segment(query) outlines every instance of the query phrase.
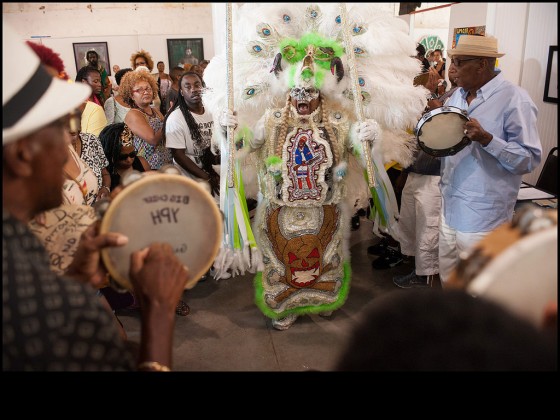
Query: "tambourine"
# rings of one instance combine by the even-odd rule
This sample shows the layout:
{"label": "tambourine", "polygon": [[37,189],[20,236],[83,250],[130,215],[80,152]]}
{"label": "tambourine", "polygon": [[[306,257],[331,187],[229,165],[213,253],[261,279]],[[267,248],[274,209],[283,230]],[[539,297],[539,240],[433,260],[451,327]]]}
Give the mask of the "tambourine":
{"label": "tambourine", "polygon": [[557,284],[558,280],[557,263],[557,210],[545,210],[533,204],[528,204],[517,210],[511,223],[507,223],[497,228],[481,240],[469,254],[462,257],[456,269],[449,278],[449,286],[462,288],[474,296],[479,296],[496,301],[515,313],[533,322],[538,326],[542,323],[544,309],[547,304],[557,301]]}
{"label": "tambourine", "polygon": [[189,270],[189,278],[184,289],[191,289],[209,269],[218,253],[223,235],[223,225],[221,213],[216,203],[208,191],[199,183],[182,175],[165,173],[144,175],[128,185],[117,195],[104,212],[100,228],[100,233],[117,232],[128,236],[129,242],[126,246],[102,249],[102,257],[109,273],[120,286],[132,291],[132,285],[129,279],[130,257],[132,252],[145,248],[154,242],[165,242],[170,244],[178,257]]}
{"label": "tambourine", "polygon": [[454,155],[472,142],[464,133],[464,125],[469,119],[464,111],[456,107],[446,106],[442,106],[425,113],[417,124],[415,131],[417,142],[420,148],[428,154],[437,157],[442,157]]}

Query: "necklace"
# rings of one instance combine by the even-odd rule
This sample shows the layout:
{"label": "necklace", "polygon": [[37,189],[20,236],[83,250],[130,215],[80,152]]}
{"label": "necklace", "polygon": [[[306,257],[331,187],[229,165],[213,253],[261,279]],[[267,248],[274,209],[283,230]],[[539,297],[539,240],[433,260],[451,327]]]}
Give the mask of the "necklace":
{"label": "necklace", "polygon": [[138,110],[147,116],[150,117],[154,116],[155,113],[151,107],[150,106],[151,113],[149,114],[142,109],[141,108],[137,108]]}

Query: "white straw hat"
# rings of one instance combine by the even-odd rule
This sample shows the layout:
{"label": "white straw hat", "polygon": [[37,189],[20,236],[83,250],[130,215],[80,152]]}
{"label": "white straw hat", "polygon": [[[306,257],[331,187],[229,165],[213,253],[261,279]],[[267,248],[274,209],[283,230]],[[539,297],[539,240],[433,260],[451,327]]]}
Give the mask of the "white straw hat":
{"label": "white straw hat", "polygon": [[498,40],[494,37],[489,36],[467,35],[461,35],[458,40],[456,47],[453,49],[448,49],[447,53],[449,57],[456,55],[483,57],[492,57],[496,58],[504,56],[506,53],[498,53]]}
{"label": "white straw hat", "polygon": [[33,50],[23,42],[22,38],[10,27],[3,20],[3,69],[2,73],[3,82],[2,86],[3,96],[3,145],[10,143],[47,125],[72,111],[91,95],[91,87],[83,83],[71,83],[52,77],[42,66],[39,58]]}

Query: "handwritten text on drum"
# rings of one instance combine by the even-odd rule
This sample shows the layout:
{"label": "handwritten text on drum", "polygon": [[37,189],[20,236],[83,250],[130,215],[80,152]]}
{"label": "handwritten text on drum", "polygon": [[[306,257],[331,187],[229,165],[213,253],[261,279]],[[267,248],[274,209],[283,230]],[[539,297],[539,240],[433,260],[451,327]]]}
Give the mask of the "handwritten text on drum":
{"label": "handwritten text on drum", "polygon": [[189,204],[189,195],[171,195],[163,194],[161,195],[153,195],[142,199],[147,203],[164,202],[176,203]]}
{"label": "handwritten text on drum", "polygon": [[[180,209],[179,208],[166,207],[150,212],[152,223],[155,225],[165,223],[178,223],[177,215]],[[163,194],[161,195],[153,195],[142,199],[147,203],[152,203],[165,202],[189,205],[189,195],[173,195]]]}

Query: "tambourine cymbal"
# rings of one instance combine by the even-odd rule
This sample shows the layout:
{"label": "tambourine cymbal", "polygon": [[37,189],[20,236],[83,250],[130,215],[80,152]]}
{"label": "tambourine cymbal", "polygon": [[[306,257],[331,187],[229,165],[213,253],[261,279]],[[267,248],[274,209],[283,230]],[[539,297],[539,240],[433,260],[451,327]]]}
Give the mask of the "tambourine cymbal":
{"label": "tambourine cymbal", "polygon": [[545,210],[531,204],[517,210],[512,223],[506,223],[492,231],[479,242],[469,254],[462,259],[454,272],[450,275],[449,286],[464,288],[468,293],[498,302],[510,310],[540,326],[545,306],[551,302],[557,301],[557,284],[558,280],[557,263],[558,240],[557,223],[557,210]]}
{"label": "tambourine cymbal", "polygon": [[107,248],[102,251],[102,258],[110,274],[118,284],[131,291],[132,285],[129,279],[130,257],[131,253],[148,246],[154,242],[167,242],[172,246],[176,254],[189,270],[189,279],[184,289],[191,289],[211,266],[219,250],[223,233],[223,224],[220,210],[209,192],[197,182],[182,175],[163,173],[145,176],[133,182],[122,190],[109,205],[103,216],[100,229],[101,233],[118,232],[128,236],[129,240],[127,246]]}
{"label": "tambourine cymbal", "polygon": [[418,144],[423,151],[432,156],[439,157],[450,156],[458,152],[472,142],[464,133],[464,125],[469,119],[465,112],[456,107],[446,106],[442,106],[425,113],[417,124],[415,131]]}

